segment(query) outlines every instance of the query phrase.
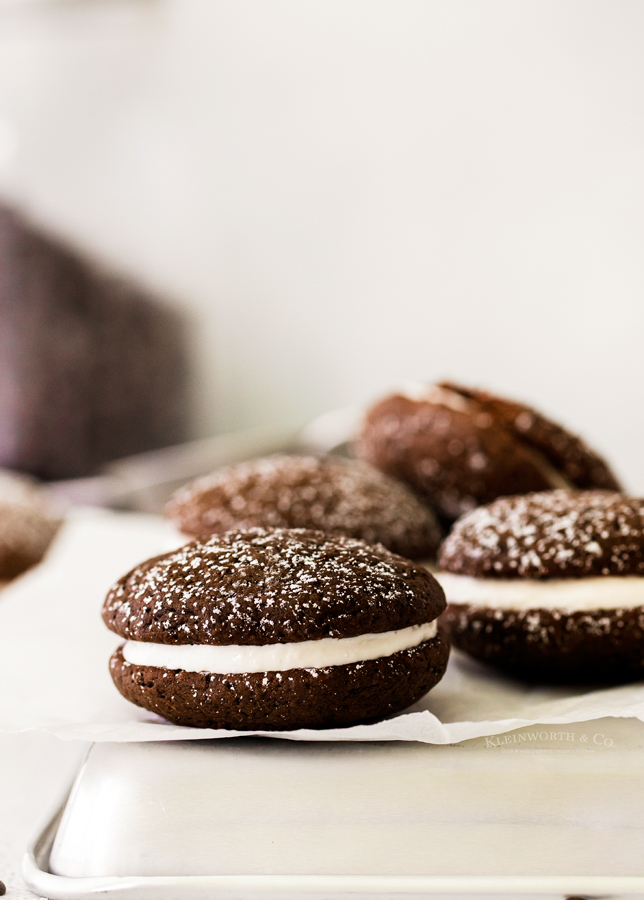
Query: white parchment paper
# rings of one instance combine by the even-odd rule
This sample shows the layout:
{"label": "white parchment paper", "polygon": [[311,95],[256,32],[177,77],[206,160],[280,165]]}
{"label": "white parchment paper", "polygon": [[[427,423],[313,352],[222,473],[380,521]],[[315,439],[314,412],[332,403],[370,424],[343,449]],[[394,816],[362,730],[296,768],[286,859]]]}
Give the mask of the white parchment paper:
{"label": "white parchment paper", "polygon": [[[120,640],[103,626],[100,613],[104,596],[113,582],[139,561],[177,547],[182,542],[169,524],[153,516],[85,509],[73,510],[44,562],[0,593],[0,731],[11,732],[38,730],[52,733],[63,739],[99,741],[158,741],[232,737],[251,733],[174,726],[124,700],[111,682],[107,661]],[[536,688],[498,676],[486,667],[453,652],[446,675],[440,684],[412,709],[382,723],[322,731],[252,732],[270,737],[310,741],[365,741],[406,740],[440,744],[457,742],[538,724],[564,724],[608,717],[634,717],[644,721],[644,684],[590,691],[566,688]]]}

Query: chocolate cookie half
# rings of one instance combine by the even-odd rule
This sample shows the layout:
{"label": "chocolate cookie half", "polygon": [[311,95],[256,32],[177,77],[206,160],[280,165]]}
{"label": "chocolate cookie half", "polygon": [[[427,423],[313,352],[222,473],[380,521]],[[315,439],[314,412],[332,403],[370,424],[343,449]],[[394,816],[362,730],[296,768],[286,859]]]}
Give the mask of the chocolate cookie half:
{"label": "chocolate cookie half", "polygon": [[441,621],[453,645],[514,675],[543,682],[619,682],[644,679],[644,500],[606,491],[572,492],[560,490],[499,499],[460,518],[440,550],[438,579],[444,587],[449,605]]}
{"label": "chocolate cookie half", "polygon": [[619,490],[619,483],[606,463],[579,438],[527,406],[481,391],[473,390],[446,382],[407,394],[394,394],[380,401],[367,413],[357,445],[357,454],[384,472],[405,482],[429,501],[442,517],[451,521],[476,506],[488,503],[497,497],[565,487],[574,488]]}
{"label": "chocolate cookie half", "polygon": [[61,523],[60,517],[52,507],[41,489],[32,480],[4,471],[0,471],[0,582],[9,581],[40,561],[56,533]]}
{"label": "chocolate cookie half", "polygon": [[207,542],[193,542],[175,552],[144,562],[121,579],[108,593],[102,614],[107,626],[126,640],[111,659],[111,673],[117,687],[127,699],[178,724],[202,727],[254,730],[334,727],[381,719],[414,703],[442,678],[447,662],[449,647],[437,629],[437,618],[446,606],[442,589],[427,571],[379,546],[318,531],[258,528],[212,536]]}
{"label": "chocolate cookie half", "polygon": [[369,543],[381,543],[390,550],[411,559],[428,559],[434,557],[441,538],[440,528],[432,511],[405,486],[363,462],[334,457],[273,456],[239,464],[219,470],[188,485],[177,492],[167,506],[166,513],[184,534],[203,540],[214,534],[230,530],[257,527],[310,528],[361,539]]}

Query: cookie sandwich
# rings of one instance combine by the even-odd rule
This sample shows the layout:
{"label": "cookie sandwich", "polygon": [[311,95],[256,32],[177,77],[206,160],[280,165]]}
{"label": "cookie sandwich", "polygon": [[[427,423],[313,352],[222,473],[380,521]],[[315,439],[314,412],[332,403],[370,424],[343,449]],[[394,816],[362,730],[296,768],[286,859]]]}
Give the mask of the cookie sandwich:
{"label": "cookie sandwich", "polygon": [[361,539],[369,543],[381,543],[391,551],[411,559],[433,559],[442,536],[435,515],[409,488],[360,461],[335,457],[289,456],[284,455],[258,459],[221,469],[188,485],[177,492],[167,506],[166,513],[184,535],[203,540],[216,533],[255,527],[308,528]]}
{"label": "cookie sandwich", "polygon": [[61,523],[60,517],[51,505],[41,488],[33,480],[0,470],[0,584],[9,581],[33,566],[42,559]]}
{"label": "cookie sandwich", "polygon": [[102,618],[125,642],[111,658],[111,675],[123,697],[179,725],[245,730],[326,728],[376,720],[400,711],[415,702],[442,678],[450,650],[437,628],[437,618],[446,606],[442,589],[427,571],[377,545],[310,530],[255,529],[216,535],[205,542],[194,541],[179,550],[142,563],[125,576],[108,592]]}
{"label": "cookie sandwich", "polygon": [[644,501],[613,492],[595,491],[574,493],[562,490],[501,498],[460,518],[440,550],[438,577],[445,591],[449,606],[440,621],[454,646],[511,674],[531,680],[547,682],[623,682],[644,677]]}
{"label": "cookie sandwich", "polygon": [[559,488],[620,490],[619,483],[606,462],[579,438],[530,407],[492,394],[446,382],[386,397],[368,411],[356,447],[358,456],[390,475],[408,484],[446,520],[451,521],[477,506],[489,503],[498,497]]}

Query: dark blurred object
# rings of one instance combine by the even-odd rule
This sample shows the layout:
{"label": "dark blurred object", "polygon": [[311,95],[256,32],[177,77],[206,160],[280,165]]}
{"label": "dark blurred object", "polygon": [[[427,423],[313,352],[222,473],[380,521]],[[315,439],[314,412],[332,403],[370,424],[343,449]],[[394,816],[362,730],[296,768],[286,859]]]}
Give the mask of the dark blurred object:
{"label": "dark blurred object", "polygon": [[184,320],[130,283],[103,275],[67,247],[31,226],[13,210],[0,207],[0,465],[28,472],[45,479],[70,478],[92,474],[106,461],[183,441],[187,438],[188,412],[187,350]]}

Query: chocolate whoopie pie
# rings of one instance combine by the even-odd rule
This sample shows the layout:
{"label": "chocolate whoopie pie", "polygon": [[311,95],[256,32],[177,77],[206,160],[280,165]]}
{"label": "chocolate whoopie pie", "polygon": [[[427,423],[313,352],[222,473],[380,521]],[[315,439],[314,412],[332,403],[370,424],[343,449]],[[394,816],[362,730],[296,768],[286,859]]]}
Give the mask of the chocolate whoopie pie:
{"label": "chocolate whoopie pie", "polygon": [[441,679],[447,663],[449,647],[437,629],[437,618],[446,606],[442,589],[427,571],[377,545],[314,530],[258,529],[217,535],[140,564],[111,588],[102,611],[105,623],[126,641],[111,658],[111,673],[118,690],[129,700],[178,724],[202,727],[253,730],[335,727],[380,719],[413,704]]}
{"label": "chocolate whoopie pie", "polygon": [[573,493],[561,490],[498,499],[488,506],[476,509],[459,519],[439,552],[440,580],[449,604],[441,622],[453,645],[516,676],[547,682],[617,682],[644,679],[644,501],[613,492],[595,491]]}
{"label": "chocolate whoopie pie", "polygon": [[9,581],[37,563],[41,560],[60,525],[60,519],[36,484],[29,479],[4,471],[0,471],[0,582]]}
{"label": "chocolate whoopie pie", "polygon": [[256,527],[309,528],[361,539],[369,543],[381,543],[393,552],[412,559],[433,559],[441,538],[441,532],[433,512],[406,487],[363,462],[335,457],[273,456],[239,464],[219,470],[188,485],[177,492],[167,506],[166,513],[184,534],[203,540],[216,533]]}
{"label": "chocolate whoopie pie", "polygon": [[359,456],[386,473],[407,483],[428,501],[444,519],[453,520],[476,506],[489,503],[497,497],[559,488],[620,490],[620,486],[607,464],[581,440],[530,407],[484,392],[445,382],[417,390],[413,395],[395,394],[385,398],[368,410],[356,448]]}

